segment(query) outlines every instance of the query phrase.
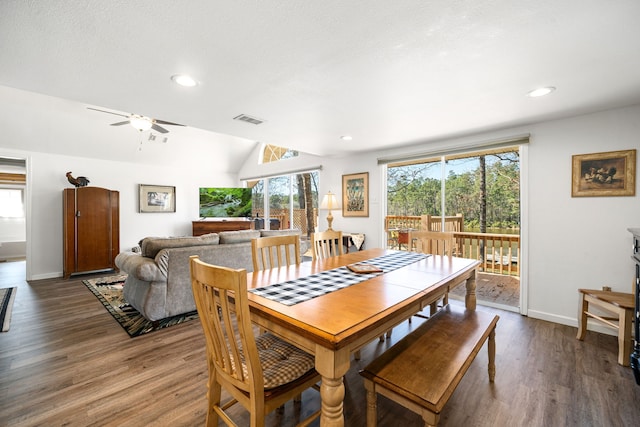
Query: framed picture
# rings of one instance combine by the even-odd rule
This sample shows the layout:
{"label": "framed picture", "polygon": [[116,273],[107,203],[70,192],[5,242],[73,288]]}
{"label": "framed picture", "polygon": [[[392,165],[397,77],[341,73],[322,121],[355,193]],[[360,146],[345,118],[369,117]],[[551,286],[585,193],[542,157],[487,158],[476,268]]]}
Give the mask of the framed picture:
{"label": "framed picture", "polygon": [[636,154],[636,149],[631,150],[617,151],[578,155],[572,156],[572,197],[617,196],[635,196]]}
{"label": "framed picture", "polygon": [[369,217],[368,180],[368,172],[362,173],[344,175],[342,177],[342,213],[344,217]]}
{"label": "framed picture", "polygon": [[175,190],[175,186],[165,186],[149,185],[139,184],[139,213],[162,212],[176,212]]}

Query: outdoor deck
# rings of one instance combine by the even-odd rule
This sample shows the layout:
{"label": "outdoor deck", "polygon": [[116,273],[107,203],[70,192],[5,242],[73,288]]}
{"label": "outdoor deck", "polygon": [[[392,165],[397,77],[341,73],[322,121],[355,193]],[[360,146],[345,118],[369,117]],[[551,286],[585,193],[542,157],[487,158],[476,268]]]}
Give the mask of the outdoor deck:
{"label": "outdoor deck", "polygon": [[456,249],[455,256],[476,259],[481,262],[481,271],[514,276],[519,276],[520,257],[520,236],[516,234],[503,234],[468,232],[464,232],[464,219],[462,215],[444,216],[444,230],[443,229],[443,218],[438,216],[421,215],[423,216],[386,216],[385,221],[385,229],[387,236],[387,247],[402,250],[412,250],[412,246],[408,240],[408,232],[418,230],[445,231],[452,231],[456,240]]}

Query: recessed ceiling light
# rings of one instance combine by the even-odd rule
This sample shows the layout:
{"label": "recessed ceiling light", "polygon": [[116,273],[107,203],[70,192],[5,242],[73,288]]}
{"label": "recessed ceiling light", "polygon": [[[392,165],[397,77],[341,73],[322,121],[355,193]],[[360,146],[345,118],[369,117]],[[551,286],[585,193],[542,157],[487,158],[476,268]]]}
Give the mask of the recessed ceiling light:
{"label": "recessed ceiling light", "polygon": [[342,140],[349,141],[353,139],[353,137],[349,135],[344,135],[340,137]]}
{"label": "recessed ceiling light", "polygon": [[539,97],[547,95],[554,91],[555,91],[555,87],[548,86],[550,87],[545,87],[539,88],[531,91],[526,94],[530,97]]}
{"label": "recessed ceiling light", "polygon": [[182,74],[176,74],[178,75],[174,75],[170,78],[179,85],[186,87],[192,87],[197,86],[198,82],[190,76]]}

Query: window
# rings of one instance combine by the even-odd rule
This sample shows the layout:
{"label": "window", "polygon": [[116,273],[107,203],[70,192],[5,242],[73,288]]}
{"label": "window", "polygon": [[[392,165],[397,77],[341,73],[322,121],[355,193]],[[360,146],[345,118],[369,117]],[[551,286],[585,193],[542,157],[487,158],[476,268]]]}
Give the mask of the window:
{"label": "window", "polygon": [[387,173],[387,215],[406,216],[430,215],[434,216],[463,214],[466,230],[475,230],[487,233],[487,228],[497,230],[511,229],[516,233],[520,226],[519,155],[517,146],[507,148],[457,155],[444,156],[436,158],[388,164]]}
{"label": "window", "polygon": [[318,198],[318,171],[301,173],[267,178],[252,182],[248,185],[253,188],[253,217],[260,218],[269,217],[270,221],[264,221],[264,228],[270,228],[277,227],[283,229],[300,229],[303,235],[308,235],[314,230],[316,225]]}
{"label": "window", "polygon": [[264,144],[263,150],[261,154],[262,158],[260,159],[260,163],[266,163],[273,162],[289,158],[296,157],[299,155],[298,151],[292,150],[286,148],[268,144]]}
{"label": "window", "polygon": [[0,217],[5,218],[24,218],[23,189],[4,189],[0,188]]}

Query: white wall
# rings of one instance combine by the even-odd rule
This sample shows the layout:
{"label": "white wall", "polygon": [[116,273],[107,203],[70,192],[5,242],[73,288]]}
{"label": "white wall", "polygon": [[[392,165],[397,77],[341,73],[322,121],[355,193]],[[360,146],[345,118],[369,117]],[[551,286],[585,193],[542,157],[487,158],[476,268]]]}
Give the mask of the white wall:
{"label": "white wall", "polygon": [[[320,174],[320,194],[330,191],[340,194],[342,174],[369,172],[370,188],[370,216],[366,218],[343,218],[340,212],[333,212],[335,229],[366,233],[366,247],[384,246],[382,202],[386,196],[376,158],[389,155],[407,154],[494,140],[530,133],[530,143],[527,150],[527,171],[528,193],[522,207],[528,218],[528,245],[523,251],[528,254],[527,276],[522,278],[528,289],[526,313],[530,316],[577,327],[578,288],[600,288],[605,284],[618,291],[631,292],[634,271],[631,259],[631,236],[627,228],[640,226],[640,185],[634,197],[605,197],[571,198],[571,175],[572,155],[630,149],[640,150],[640,104],[636,106],[469,136],[376,152],[355,154],[347,157],[322,159],[323,168]],[[326,228],[326,212],[320,212],[321,229]],[[287,168],[294,168],[295,160],[290,158]],[[246,162],[244,169],[250,168]]]}
{"label": "white wall", "polygon": [[640,225],[640,188],[636,181],[636,197],[603,197],[571,198],[571,155],[640,148],[640,105],[531,126],[530,166],[528,207],[530,220],[529,269],[529,316],[577,326],[578,299],[577,288],[600,288],[605,284],[618,291],[631,292],[634,272],[631,260],[631,235],[626,229]]}

